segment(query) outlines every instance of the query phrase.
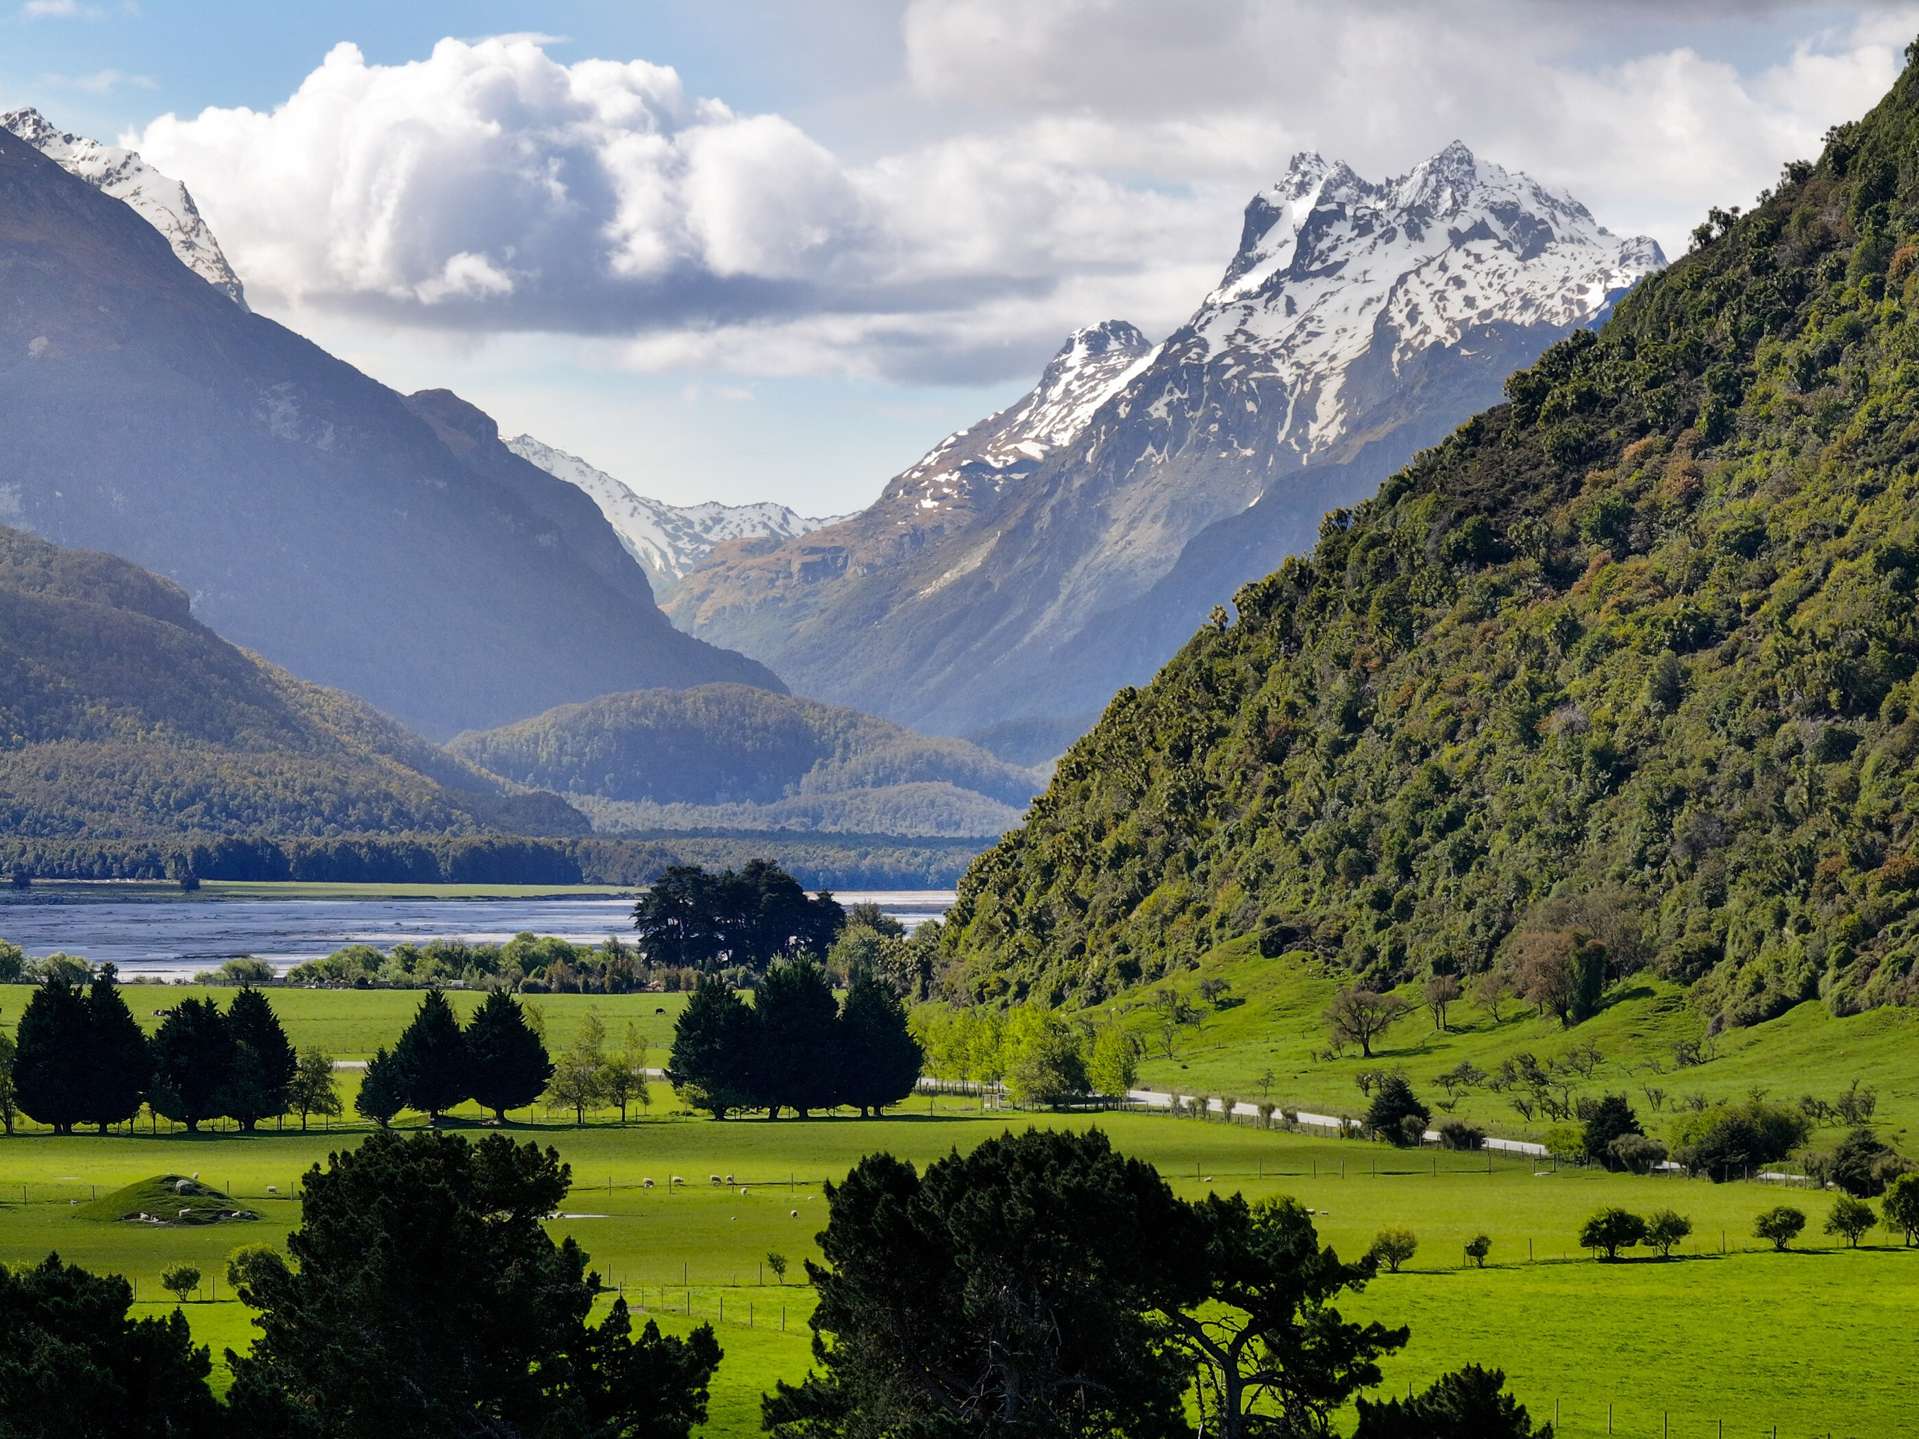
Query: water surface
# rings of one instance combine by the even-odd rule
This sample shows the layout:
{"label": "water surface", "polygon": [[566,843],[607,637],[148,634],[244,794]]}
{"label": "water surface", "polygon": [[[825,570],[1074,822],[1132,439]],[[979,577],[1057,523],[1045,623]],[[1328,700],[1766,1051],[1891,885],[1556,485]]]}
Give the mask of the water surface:
{"label": "water surface", "polygon": [[[381,947],[440,938],[501,942],[525,931],[595,944],[614,934],[630,936],[632,899],[584,897],[435,899],[423,898],[101,897],[52,893],[40,899],[30,894],[0,902],[0,935],[37,956],[64,952],[115,965],[127,976],[186,977],[234,957],[255,956],[283,969],[359,942]],[[835,892],[844,906],[870,900],[911,929],[943,913],[954,899],[952,891]]]}

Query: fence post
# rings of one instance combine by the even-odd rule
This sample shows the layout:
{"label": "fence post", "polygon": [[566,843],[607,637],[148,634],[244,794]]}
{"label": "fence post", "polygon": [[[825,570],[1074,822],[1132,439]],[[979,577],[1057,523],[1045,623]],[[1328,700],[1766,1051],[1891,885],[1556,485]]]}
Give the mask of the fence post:
{"label": "fence post", "polygon": [[1612,1435],[1614,1431],[1613,1420],[1613,1403],[1609,1401],[1608,1405],[1607,1424],[1607,1434]]}

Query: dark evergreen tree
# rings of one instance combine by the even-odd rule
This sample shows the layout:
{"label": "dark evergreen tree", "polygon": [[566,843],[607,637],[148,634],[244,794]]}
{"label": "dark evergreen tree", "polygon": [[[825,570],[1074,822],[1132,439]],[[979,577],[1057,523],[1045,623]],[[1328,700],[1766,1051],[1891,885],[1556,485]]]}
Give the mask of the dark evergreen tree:
{"label": "dark evergreen tree", "polygon": [[719,1119],[754,1102],[749,1081],[756,1041],[755,1016],[728,984],[714,978],[702,977],[676,1022],[674,1039],[667,1066],[667,1078],[685,1102]]}
{"label": "dark evergreen tree", "polygon": [[839,1020],[837,1045],[839,1070],[838,1101],[856,1107],[862,1115],[874,1114],[911,1096],[922,1072],[925,1054],[908,1027],[905,1009],[895,992],[863,967],[853,972]]}
{"label": "dark evergreen tree", "polygon": [[465,1031],[472,1098],[504,1123],[507,1110],[529,1106],[544,1092],[556,1069],[540,1036],[528,1024],[520,1004],[503,990],[495,990],[487,996]]}
{"label": "dark evergreen tree", "polygon": [[285,1114],[298,1062],[297,1055],[264,993],[244,985],[230,1002],[227,1017],[234,1045],[234,1059],[223,1101],[224,1111],[238,1122],[243,1131],[252,1132],[261,1119]]}
{"label": "dark evergreen tree", "polygon": [[1619,1094],[1606,1094],[1593,1103],[1584,1118],[1583,1145],[1587,1161],[1610,1166],[1613,1162],[1611,1147],[1614,1141],[1627,1135],[1643,1135],[1643,1128],[1626,1097]]}
{"label": "dark evergreen tree", "polygon": [[1182,1399],[1192,1376],[1157,1315],[1200,1290],[1192,1217],[1150,1166],[1115,1155],[1103,1133],[1028,1130],[934,1162],[921,1177],[910,1164],[885,1153],[869,1156],[828,1193],[828,1226],[820,1238],[825,1264],[806,1264],[819,1297],[812,1318],[816,1372],[797,1388],[783,1383],[763,1403],[764,1426],[779,1439],[885,1435],[893,1439],[1026,1439],[1190,1436]]}
{"label": "dark evergreen tree", "polygon": [[13,1439],[35,1439],[39,1436],[123,1435],[125,1439],[207,1439],[227,1433],[225,1416],[208,1386],[211,1364],[207,1349],[193,1345],[187,1322],[177,1308],[164,1318],[130,1319],[131,1287],[123,1277],[93,1275],[50,1255],[36,1267],[0,1270],[0,1381],[0,1434]]}
{"label": "dark evergreen tree", "polygon": [[838,1104],[841,1074],[838,1011],[831,985],[820,965],[806,958],[775,964],[763,977],[755,993],[753,1010],[756,1039],[748,1072],[754,1104],[775,1119],[782,1107],[792,1107],[803,1121],[814,1110]]}
{"label": "dark evergreen tree", "polygon": [[88,1041],[87,1110],[84,1119],[104,1134],[109,1126],[133,1120],[147,1095],[151,1078],[150,1044],[128,1007],[117,983],[115,966],[103,963],[90,985],[87,1000]]}
{"label": "dark evergreen tree", "polygon": [[385,1047],[380,1047],[367,1063],[355,1101],[355,1111],[384,1130],[405,1105],[403,1079],[394,1059]]}
{"label": "dark evergreen tree", "polygon": [[19,1111],[65,1135],[89,1116],[89,1023],[87,998],[77,986],[63,978],[50,979],[40,986],[28,1002],[17,1031],[13,1071]]}
{"label": "dark evergreen tree", "polygon": [[1379,1082],[1368,1110],[1365,1127],[1376,1136],[1398,1146],[1418,1145],[1431,1113],[1418,1098],[1403,1075],[1395,1073],[1386,1076]]}
{"label": "dark evergreen tree", "polygon": [[721,1356],[710,1327],[701,1325],[684,1339],[663,1337],[650,1321],[635,1341],[623,1299],[602,1326],[587,1323],[600,1284],[573,1238],[556,1244],[541,1224],[569,1192],[570,1172],[554,1152],[493,1135],[472,1146],[455,1135],[378,1133],[306,1176],[301,1225],[286,1240],[290,1263],[248,1275],[260,1334],[247,1355],[228,1354],[234,1377],[230,1400],[239,1431],[253,1435],[367,1439],[539,1434],[546,1439],[681,1439],[706,1418],[706,1388]]}
{"label": "dark evergreen tree", "polygon": [[156,1112],[185,1125],[189,1132],[196,1132],[201,1122],[223,1114],[225,1098],[232,1080],[235,1052],[231,1027],[215,1001],[208,999],[184,999],[168,1012],[152,1042],[153,1069],[150,1102]]}
{"label": "dark evergreen tree", "polygon": [[741,869],[711,872],[697,866],[671,866],[650,885],[634,906],[634,924],[650,963],[711,969],[726,963],[758,971],[780,957],[824,954],[845,923],[845,913],[828,892],[809,897],[791,875],[774,862],[756,858]]}
{"label": "dark evergreen tree", "polygon": [[435,1124],[445,1112],[471,1097],[472,1087],[466,1040],[444,992],[435,989],[427,991],[415,1016],[395,1046],[393,1057],[400,1076],[405,1106],[426,1113]]}
{"label": "dark evergreen tree", "polygon": [[1354,1439],[1552,1439],[1552,1423],[1535,1426],[1525,1407],[1504,1391],[1505,1375],[1500,1371],[1470,1365],[1444,1376],[1418,1395],[1376,1403],[1363,1399],[1357,1401],[1358,1423]]}

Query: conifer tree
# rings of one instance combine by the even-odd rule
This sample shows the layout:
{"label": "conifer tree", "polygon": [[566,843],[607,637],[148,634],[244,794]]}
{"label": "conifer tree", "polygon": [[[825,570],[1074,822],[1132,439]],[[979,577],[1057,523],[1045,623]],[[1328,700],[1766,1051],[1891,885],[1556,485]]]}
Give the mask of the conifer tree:
{"label": "conifer tree", "polygon": [[134,1119],[147,1093],[151,1077],[151,1057],[147,1039],[132,1015],[117,984],[115,966],[104,963],[90,985],[86,1001],[87,1041],[86,1110],[83,1118],[104,1134],[109,1126]]}
{"label": "conifer tree", "polygon": [[667,1067],[667,1077],[677,1093],[696,1109],[705,1110],[718,1120],[752,1102],[746,1076],[755,1040],[754,1016],[730,986],[715,978],[702,976],[677,1021],[674,1040]]}
{"label": "conifer tree", "polygon": [[31,997],[18,1026],[13,1070],[19,1110],[29,1118],[51,1127],[58,1134],[70,1134],[76,1124],[87,1117],[88,1012],[86,998],[76,985],[61,977],[45,982]]}
{"label": "conifer tree", "polygon": [[860,966],[852,975],[838,1024],[839,1078],[838,1101],[856,1107],[863,1117],[906,1099],[913,1092],[921,1074],[924,1058],[922,1047],[909,1031],[904,1007],[891,988],[879,981],[870,970]]}
{"label": "conifer tree", "polygon": [[149,1102],[157,1113],[184,1124],[190,1133],[197,1132],[200,1122],[223,1114],[223,1103],[233,1075],[234,1047],[229,1022],[212,999],[185,999],[167,1014],[153,1040],[153,1077]]}
{"label": "conifer tree", "polygon": [[404,1106],[425,1113],[435,1124],[445,1112],[472,1096],[472,1087],[467,1046],[458,1022],[444,993],[437,989],[428,990],[417,1013],[394,1047],[393,1060],[399,1073]]}
{"label": "conifer tree", "polygon": [[472,1098],[504,1123],[507,1110],[529,1106],[542,1094],[554,1072],[554,1065],[539,1035],[531,1028],[519,1003],[503,990],[490,992],[468,1025],[465,1035]]}
{"label": "conifer tree", "polygon": [[244,985],[231,1001],[227,1016],[234,1047],[234,1060],[223,1102],[224,1111],[238,1122],[243,1131],[252,1133],[260,1119],[286,1113],[298,1061],[295,1051],[264,993]]}
{"label": "conifer tree", "polygon": [[790,1107],[804,1120],[812,1110],[832,1107],[840,1101],[839,1014],[829,980],[818,964],[801,958],[774,965],[762,979],[755,994],[754,1016],[757,1039],[749,1072],[754,1101],[776,1119],[780,1107]]}
{"label": "conifer tree", "polygon": [[382,1129],[388,1128],[392,1120],[404,1106],[402,1076],[393,1057],[385,1047],[380,1047],[367,1065],[354,1104],[356,1112]]}

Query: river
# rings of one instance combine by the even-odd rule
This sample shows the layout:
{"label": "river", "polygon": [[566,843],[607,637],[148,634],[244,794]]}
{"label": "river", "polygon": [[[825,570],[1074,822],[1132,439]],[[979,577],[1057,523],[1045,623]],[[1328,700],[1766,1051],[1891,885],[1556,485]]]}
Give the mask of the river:
{"label": "river", "polygon": [[[500,942],[527,931],[591,944],[630,931],[631,899],[587,897],[510,899],[193,897],[118,899],[106,896],[22,898],[0,902],[0,935],[36,957],[63,951],[98,963],[113,962],[126,977],[185,978],[234,957],[255,956],[283,969],[357,942],[386,948],[401,942],[442,938]],[[944,913],[955,897],[951,891],[835,892],[844,906],[870,900],[911,929]]]}

